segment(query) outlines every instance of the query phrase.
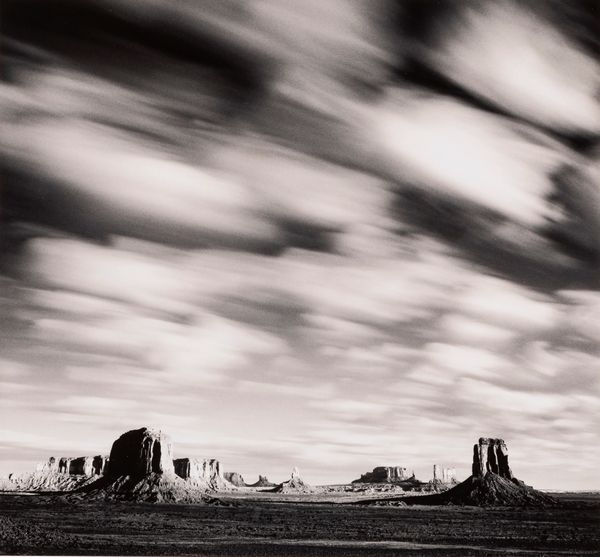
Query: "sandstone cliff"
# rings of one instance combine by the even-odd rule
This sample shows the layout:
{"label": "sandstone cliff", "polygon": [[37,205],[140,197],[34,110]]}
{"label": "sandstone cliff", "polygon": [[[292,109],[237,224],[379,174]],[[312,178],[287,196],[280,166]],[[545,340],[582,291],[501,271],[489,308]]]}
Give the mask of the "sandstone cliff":
{"label": "sandstone cliff", "polygon": [[283,482],[270,491],[277,493],[290,494],[307,493],[311,493],[315,490],[303,480],[297,467],[294,467],[291,474],[290,480]]}
{"label": "sandstone cliff", "polygon": [[411,477],[411,474],[409,474],[407,468],[398,466],[392,467],[387,467],[381,466],[373,469],[373,471],[365,473],[358,479],[353,481],[352,483],[398,483]]}
{"label": "sandstone cliff", "polygon": [[438,464],[433,464],[433,483],[439,482],[443,484],[449,484],[456,483],[456,472],[455,468],[447,468],[442,466]]}
{"label": "sandstone cliff", "polygon": [[106,474],[92,483],[74,491],[68,498],[75,499],[117,500],[143,502],[219,502],[205,494],[208,488],[195,486],[176,475],[173,460],[173,448],[170,438],[162,432],[145,428],[125,432],[113,443]]}
{"label": "sandstone cliff", "polygon": [[93,476],[93,461],[94,457],[88,456],[84,456],[82,457],[78,457],[71,460],[69,466],[69,474],[74,475]]}
{"label": "sandstone cliff", "polygon": [[96,456],[84,456],[72,458],[66,457],[49,457],[48,460],[37,463],[34,473],[11,474],[7,480],[2,483],[2,490],[54,492],[55,491],[69,491],[88,484],[98,476],[103,474],[109,457],[98,455]]}
{"label": "sandstone cliff", "polygon": [[177,475],[191,484],[216,490],[226,489],[230,487],[221,473],[219,460],[213,459],[186,458],[174,459],[174,470]]}
{"label": "sandstone cliff", "polygon": [[473,473],[468,479],[445,492],[434,495],[418,497],[406,497],[401,500],[409,504],[432,505],[442,505],[446,504],[484,506],[539,506],[552,505],[557,502],[551,497],[525,484],[514,477],[508,463],[508,451],[505,443],[502,439],[480,438],[478,443],[474,447],[472,467]]}
{"label": "sandstone cliff", "polygon": [[207,495],[206,490],[195,487],[173,473],[151,473],[143,475],[126,475],[109,478],[105,476],[88,485],[74,491],[69,496],[69,500],[94,500],[143,502],[156,503],[162,502],[177,503],[207,503],[220,504],[220,501]]}
{"label": "sandstone cliff", "polygon": [[103,475],[106,471],[108,464],[109,460],[108,456],[97,455],[93,457],[92,465],[92,469],[93,475]]}
{"label": "sandstone cliff", "polygon": [[59,472],[59,459],[51,455],[48,460],[37,463],[35,470],[37,472]]}
{"label": "sandstone cliff", "polygon": [[69,497],[76,499],[103,499],[112,500],[188,502],[217,502],[205,494],[206,491],[227,488],[227,484],[221,476],[219,462],[214,460],[178,459],[180,472],[193,481],[185,481],[175,473],[173,458],[173,448],[170,438],[162,432],[146,428],[125,432],[113,444],[110,456],[53,457],[37,464],[35,473],[19,475],[12,474],[0,483],[1,490],[52,491],[70,491]]}
{"label": "sandstone cliff", "polygon": [[173,446],[170,438],[160,431],[143,428],[129,431],[120,436],[113,444],[110,455],[106,474],[112,477],[128,475],[139,475],[170,473],[174,475],[173,454]]}
{"label": "sandstone cliff", "polygon": [[237,487],[244,487],[247,485],[242,475],[236,472],[224,472],[224,479],[228,482]]}
{"label": "sandstone cliff", "polygon": [[251,487],[275,487],[277,484],[270,482],[266,476],[259,475],[258,481],[254,483],[249,485]]}
{"label": "sandstone cliff", "polygon": [[472,475],[476,477],[484,477],[489,471],[509,480],[513,479],[513,475],[508,462],[508,449],[503,439],[485,438],[480,438],[477,444],[474,445],[473,461],[472,466]]}
{"label": "sandstone cliff", "polygon": [[57,492],[70,491],[93,482],[95,478],[90,476],[64,474],[53,471],[36,471],[32,473],[18,474],[10,474],[9,478],[2,482],[0,489],[7,491],[28,491],[51,492]]}

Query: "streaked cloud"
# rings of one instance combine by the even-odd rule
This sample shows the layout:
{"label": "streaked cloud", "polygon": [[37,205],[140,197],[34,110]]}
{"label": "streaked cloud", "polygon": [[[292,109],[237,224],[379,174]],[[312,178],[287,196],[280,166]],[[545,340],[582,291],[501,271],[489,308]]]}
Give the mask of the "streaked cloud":
{"label": "streaked cloud", "polygon": [[[600,105],[597,94],[600,83],[600,68],[596,60],[563,32],[555,27],[540,9],[537,14],[535,2],[521,2],[503,0],[461,5],[445,24],[446,30],[440,32],[434,45],[426,54],[438,70],[454,81],[507,110],[543,126],[576,133],[596,134],[600,132]],[[500,36],[504,37],[502,41],[495,40]]]}
{"label": "streaked cloud", "polygon": [[[0,436],[0,470],[57,453],[105,452],[124,429],[154,424],[172,434],[178,456],[220,457],[226,470],[283,479],[298,464],[309,482],[348,481],[377,465],[403,465],[425,480],[440,456],[467,476],[470,444],[481,435],[506,437],[518,477],[542,487],[597,487],[600,333],[598,326],[600,238],[598,65],[592,53],[598,46],[585,12],[553,2],[407,3],[336,1],[175,3],[155,0],[143,8],[129,0],[100,0],[87,4],[38,2],[33,10],[15,1],[6,13],[6,78],[0,85],[1,155],[4,167],[0,222],[0,420],[8,426]],[[40,435],[40,424],[52,424],[54,433]]]}

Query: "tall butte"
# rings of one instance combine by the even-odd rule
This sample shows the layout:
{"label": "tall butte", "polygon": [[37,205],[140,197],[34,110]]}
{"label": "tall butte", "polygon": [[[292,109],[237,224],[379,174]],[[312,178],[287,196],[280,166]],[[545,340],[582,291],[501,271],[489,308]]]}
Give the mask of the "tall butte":
{"label": "tall butte", "polygon": [[145,475],[153,473],[161,474],[166,473],[175,474],[173,462],[173,446],[170,437],[160,431],[147,428],[141,428],[123,433],[113,444],[110,454],[107,475],[111,476],[138,475]]}
{"label": "tall butte", "polygon": [[405,503],[412,504],[441,505],[448,504],[482,506],[543,506],[557,503],[553,498],[525,484],[514,476],[509,464],[508,447],[503,439],[482,437],[473,447],[472,475],[467,479],[446,492],[429,496],[413,497],[407,497],[402,499]]}
{"label": "tall butte", "polygon": [[173,445],[170,438],[161,431],[144,427],[124,433],[113,443],[105,475],[96,481],[73,492],[72,497],[76,497],[112,500],[126,500],[146,502],[202,502],[212,500],[205,495],[206,490],[190,484],[175,474],[173,459]]}
{"label": "tall butte", "polygon": [[496,474],[501,477],[511,481],[514,478],[508,462],[508,450],[504,440],[495,438],[482,438],[474,446],[472,469],[472,476],[477,477],[483,477],[489,472]]}

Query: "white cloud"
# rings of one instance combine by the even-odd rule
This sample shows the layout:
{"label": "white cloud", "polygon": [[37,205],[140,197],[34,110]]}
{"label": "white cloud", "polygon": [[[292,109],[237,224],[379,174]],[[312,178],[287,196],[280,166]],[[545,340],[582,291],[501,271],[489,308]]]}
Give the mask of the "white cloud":
{"label": "white cloud", "polygon": [[381,418],[388,410],[387,406],[378,402],[371,402],[363,400],[355,400],[351,399],[337,398],[337,399],[326,401],[313,401],[309,404],[313,407],[321,409],[334,416],[341,419],[349,419],[351,420],[365,418]]}
{"label": "white cloud", "polygon": [[81,414],[91,414],[102,415],[126,407],[130,410],[135,411],[136,402],[133,400],[108,398],[96,396],[69,396],[54,402],[54,406],[60,409]]}
{"label": "white cloud", "polygon": [[[439,322],[440,333],[444,338],[456,343],[477,346],[488,346],[497,347],[505,344],[517,336],[517,332],[508,328],[499,327],[459,314],[446,314]],[[485,320],[485,313],[481,317]],[[459,304],[457,310],[461,309]]]}
{"label": "white cloud", "polygon": [[559,293],[560,297],[570,303],[566,309],[564,317],[563,324],[569,331],[577,333],[583,337],[592,341],[600,345],[600,293],[595,291],[563,291]]}
{"label": "white cloud", "polygon": [[484,275],[480,275],[466,284],[462,292],[456,299],[457,308],[467,315],[484,322],[518,331],[541,330],[554,328],[560,317],[560,305],[550,298],[544,296],[505,280],[498,279]]}
{"label": "white cloud", "polygon": [[288,350],[286,341],[277,336],[240,323],[231,321],[214,315],[206,314],[195,325],[182,327],[178,334],[168,336],[162,335],[157,341],[157,345],[151,356],[153,363],[165,371],[167,375],[164,379],[184,385],[190,385],[199,382],[223,381],[226,371],[242,371],[251,360],[252,356],[260,355],[273,357],[284,353]]}
{"label": "white cloud", "polygon": [[5,385],[4,381],[11,379],[15,379],[26,378],[30,373],[29,367],[21,362],[0,358],[0,379],[2,379],[4,385]]}
{"label": "white cloud", "polygon": [[478,348],[465,346],[437,343],[432,343],[423,347],[424,352],[431,365],[437,366],[448,369],[455,373],[483,375],[488,374],[493,374],[510,364],[508,360],[489,351]]}
{"label": "white cloud", "polygon": [[511,413],[519,415],[558,415],[574,404],[574,400],[568,396],[550,393],[516,391],[507,389],[482,381],[470,378],[462,378],[459,383],[458,394],[465,402],[482,406],[490,413]]}
{"label": "white cloud", "polygon": [[552,141],[541,136],[534,141],[528,138],[507,121],[445,98],[419,96],[415,93],[395,91],[389,93],[387,99],[372,115],[371,124],[381,150],[380,159],[392,177],[401,183],[410,181],[428,190],[435,190],[446,196],[458,197],[490,209],[526,225],[541,225],[547,218],[557,216],[556,211],[545,198],[554,189],[549,175],[568,159]]}
{"label": "white cloud", "polygon": [[331,383],[321,383],[302,385],[289,383],[289,379],[283,377],[284,382],[276,383],[272,383],[260,381],[255,381],[241,380],[236,383],[236,388],[242,392],[263,396],[280,396],[301,397],[311,399],[331,399],[335,394],[335,386]]}
{"label": "white cloud", "polygon": [[338,343],[345,345],[349,343],[358,343],[370,341],[382,336],[382,332],[376,328],[349,320],[343,319],[328,315],[320,314],[308,314],[303,317],[307,322],[309,327],[314,328],[317,335],[327,344]]}
{"label": "white cloud", "polygon": [[164,237],[170,233],[170,228],[176,227],[190,239],[231,243],[244,237],[247,241],[270,242],[278,236],[277,229],[264,219],[264,201],[253,191],[232,178],[224,178],[133,141],[132,138],[105,127],[75,120],[56,120],[30,124],[18,129],[12,143],[28,146],[16,155],[27,167],[31,165],[46,176],[93,197],[102,204],[96,208],[99,218],[109,221],[108,230],[115,227],[115,217],[119,220],[117,228],[128,228],[140,234],[152,224],[152,228],[162,229]]}
{"label": "white cloud", "polygon": [[67,366],[65,369],[65,376],[69,381],[89,384],[93,385],[94,390],[103,388],[130,390],[137,390],[140,394],[143,389],[150,389],[154,392],[160,391],[164,384],[163,378],[153,370],[113,363],[109,365],[75,366]]}
{"label": "white cloud", "polygon": [[547,21],[529,11],[527,4],[515,2],[462,3],[459,8],[460,14],[456,21],[450,20],[448,28],[439,36],[436,46],[426,53],[439,70],[455,81],[516,114],[540,124],[571,132],[599,133],[600,129],[600,105],[597,94],[600,83],[600,67],[596,61],[584,52]]}
{"label": "white cloud", "polygon": [[[80,292],[92,297],[78,297],[61,293],[35,293],[41,302],[51,307],[64,302],[66,311],[71,307],[78,311],[99,311],[98,305],[107,303],[92,299],[97,296],[110,300],[116,300],[162,311],[179,313],[188,311],[192,289],[189,283],[183,279],[178,261],[159,260],[108,247],[102,247],[75,240],[49,239],[36,239],[28,244],[28,270],[32,281],[43,286]],[[112,312],[114,306],[106,309]]]}
{"label": "white cloud", "polygon": [[295,151],[283,149],[270,143],[246,140],[238,141],[219,150],[209,159],[211,164],[230,174],[234,168],[237,178],[260,198],[264,200],[269,213],[330,229],[343,229],[360,224],[383,228],[393,226],[393,221],[387,214],[387,208],[392,200],[392,194],[383,182],[369,174],[356,171],[343,166],[326,163],[319,159],[301,155]]}

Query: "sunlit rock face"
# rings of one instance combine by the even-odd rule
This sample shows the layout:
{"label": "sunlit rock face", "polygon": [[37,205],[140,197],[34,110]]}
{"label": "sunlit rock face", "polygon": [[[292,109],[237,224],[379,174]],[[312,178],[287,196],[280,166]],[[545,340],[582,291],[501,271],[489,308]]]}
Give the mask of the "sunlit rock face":
{"label": "sunlit rock face", "polygon": [[284,493],[288,494],[295,493],[309,493],[313,492],[313,488],[303,480],[303,479],[298,468],[294,467],[292,471],[290,479],[276,486],[272,491],[278,493]]}
{"label": "sunlit rock face", "polygon": [[557,501],[550,496],[537,490],[514,477],[508,463],[508,452],[504,440],[495,438],[480,438],[474,446],[472,474],[469,478],[446,491],[432,495],[413,497],[407,497],[402,500],[407,504],[430,505],[452,505],[530,507],[556,505]]}
{"label": "sunlit rock face", "polygon": [[36,472],[59,472],[59,459],[52,456],[46,461],[39,462],[36,466]]}
{"label": "sunlit rock face", "polygon": [[171,439],[160,431],[146,428],[129,431],[120,436],[113,444],[110,455],[107,470],[107,474],[111,476],[138,475],[147,475],[153,473],[174,473],[173,456],[173,451]]}
{"label": "sunlit rock face", "polygon": [[244,479],[242,475],[236,472],[225,472],[224,475],[225,480],[238,487],[242,487],[246,486],[245,480]]}
{"label": "sunlit rock face", "polygon": [[275,487],[276,484],[273,483],[269,481],[267,477],[262,475],[259,475],[258,481],[253,484],[250,484],[250,487]]}
{"label": "sunlit rock face", "polygon": [[[203,481],[193,482],[187,481],[176,475],[173,457],[173,446],[170,438],[160,430],[142,428],[124,433],[113,444],[107,464],[106,457],[89,457],[92,471],[99,470],[104,466],[106,471],[102,477],[93,478],[90,482],[72,493],[73,500],[83,499],[90,500],[110,500],[144,502],[186,502],[201,503],[207,500],[204,494],[213,486]],[[195,466],[191,459],[180,459],[184,463],[178,465],[179,470],[190,476],[213,471],[218,473],[218,463],[214,461],[207,461],[203,472],[202,465]]]}
{"label": "sunlit rock face", "polygon": [[195,483],[205,483],[213,487],[219,487],[224,483],[224,479],[221,473],[220,464],[219,460],[213,459],[182,458],[173,460],[174,468],[176,474],[183,479]]}
{"label": "sunlit rock face", "polygon": [[476,477],[484,477],[489,471],[502,477],[510,480],[514,477],[508,463],[508,452],[506,444],[503,439],[491,438],[480,438],[477,444],[474,445],[472,471],[472,475]]}
{"label": "sunlit rock face", "polygon": [[36,472],[49,472],[72,475],[82,475],[87,476],[104,475],[108,461],[108,456],[96,455],[98,456],[64,457],[57,458],[52,456],[46,461],[41,462],[36,465]]}
{"label": "sunlit rock face", "polygon": [[454,482],[456,479],[456,472],[455,468],[447,468],[442,466],[438,464],[434,464],[433,469],[433,478],[434,482],[438,481],[446,484]]}
{"label": "sunlit rock face", "polygon": [[13,474],[3,488],[18,491],[70,491],[89,484],[104,474],[108,460],[107,456],[97,455],[97,456],[63,457],[50,457],[45,461],[38,463],[33,473]]}
{"label": "sunlit rock face", "polygon": [[356,482],[365,483],[390,483],[399,482],[403,480],[408,479],[410,475],[407,468],[398,466],[392,467],[387,467],[381,466],[373,469],[373,471],[363,474],[360,479],[354,481]]}

